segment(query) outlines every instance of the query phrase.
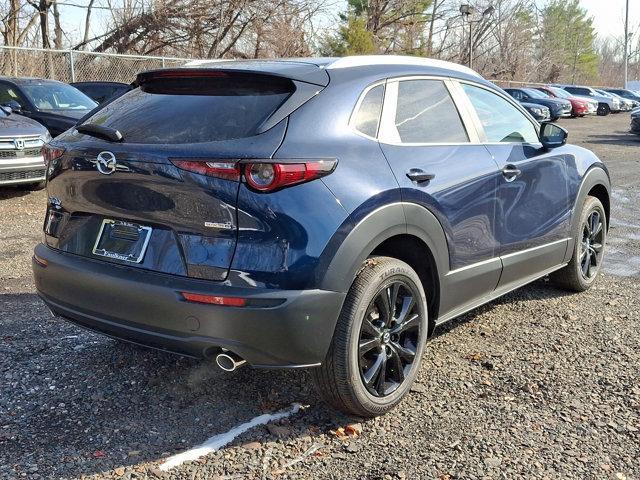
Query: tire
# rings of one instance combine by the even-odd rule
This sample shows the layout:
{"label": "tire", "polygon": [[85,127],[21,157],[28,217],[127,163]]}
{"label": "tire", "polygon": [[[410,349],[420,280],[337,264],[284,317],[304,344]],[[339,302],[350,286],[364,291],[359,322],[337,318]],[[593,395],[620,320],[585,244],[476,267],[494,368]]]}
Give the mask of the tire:
{"label": "tire", "polygon": [[611,110],[608,104],[599,104],[598,106],[597,115],[600,116],[606,116],[610,114],[611,112]]}
{"label": "tire", "polygon": [[[564,289],[577,292],[586,291],[594,284],[601,267],[605,252],[607,235],[607,221],[604,208],[599,199],[588,195],[583,204],[576,230],[572,233],[575,241],[573,254],[569,263],[563,268],[551,274],[550,279],[558,286]],[[593,233],[592,219],[597,215],[600,227],[595,226],[597,231]],[[587,236],[589,241],[584,242]],[[587,269],[585,274],[585,265]]]}
{"label": "tire", "polygon": [[[316,387],[323,400],[334,408],[348,414],[367,418],[385,414],[396,406],[408,392],[419,370],[428,330],[428,311],[425,293],[418,275],[409,265],[397,259],[386,257],[372,257],[366,261],[350,288],[341,311],[330,347],[322,366],[312,370],[312,376]],[[395,295],[396,299],[394,313],[385,315],[383,306],[394,303],[387,300]],[[380,379],[384,371],[386,382]],[[394,318],[399,321],[394,327]],[[411,363],[402,363],[411,358]],[[399,325],[406,325],[402,330]],[[369,379],[369,386],[364,383]]]}

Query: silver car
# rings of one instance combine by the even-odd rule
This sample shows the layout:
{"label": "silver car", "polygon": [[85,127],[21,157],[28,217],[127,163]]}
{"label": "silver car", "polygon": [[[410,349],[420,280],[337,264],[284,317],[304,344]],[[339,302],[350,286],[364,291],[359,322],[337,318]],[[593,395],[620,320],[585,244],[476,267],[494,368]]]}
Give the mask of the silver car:
{"label": "silver car", "polygon": [[43,145],[51,138],[46,128],[34,120],[22,116],[11,112],[9,108],[3,106],[0,110],[0,187],[7,185],[21,185],[33,189],[39,189],[44,187],[46,172],[46,168],[41,150]]}
{"label": "silver car", "polygon": [[621,110],[621,104],[617,99],[602,95],[598,93],[591,87],[586,86],[564,85],[557,85],[565,90],[575,95],[585,96],[594,100],[598,101],[598,115],[607,115],[612,112],[617,112]]}

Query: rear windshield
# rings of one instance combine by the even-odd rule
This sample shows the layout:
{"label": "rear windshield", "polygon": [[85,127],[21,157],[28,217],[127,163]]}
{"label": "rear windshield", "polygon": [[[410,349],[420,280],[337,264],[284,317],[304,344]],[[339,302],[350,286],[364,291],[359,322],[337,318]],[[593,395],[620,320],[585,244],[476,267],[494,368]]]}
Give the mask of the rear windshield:
{"label": "rear windshield", "polygon": [[195,143],[243,138],[254,135],[258,127],[278,109],[295,88],[290,80],[261,75],[233,74],[220,74],[212,77],[163,77],[144,81],[140,87],[126,94],[107,105],[84,122],[110,127],[119,130],[125,142],[158,144],[169,143]]}

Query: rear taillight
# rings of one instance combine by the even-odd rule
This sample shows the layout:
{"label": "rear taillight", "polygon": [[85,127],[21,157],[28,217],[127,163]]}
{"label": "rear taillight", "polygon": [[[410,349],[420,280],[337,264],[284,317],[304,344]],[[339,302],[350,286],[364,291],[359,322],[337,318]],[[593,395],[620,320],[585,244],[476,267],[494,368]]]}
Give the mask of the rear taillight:
{"label": "rear taillight", "polygon": [[179,168],[195,173],[207,176],[232,180],[239,181],[241,172],[240,167],[237,161],[199,161],[189,160],[171,159],[172,163]]}
{"label": "rear taillight", "polygon": [[303,163],[279,163],[255,162],[244,164],[244,176],[248,185],[253,189],[260,192],[268,192],[320,178],[329,174],[335,169],[336,164],[336,160],[319,160],[315,161],[306,161]]}
{"label": "rear taillight", "polygon": [[56,147],[46,144],[41,149],[41,153],[44,159],[45,165],[48,165],[54,160],[61,157],[64,154],[65,150],[61,148]]}
{"label": "rear taillight", "polygon": [[338,161],[334,159],[308,161],[304,160],[282,163],[271,160],[252,160],[248,161],[230,160],[198,160],[172,159],[171,162],[178,168],[202,175],[230,180],[239,181],[243,175],[248,186],[252,189],[259,192],[270,192],[323,177],[333,172]]}

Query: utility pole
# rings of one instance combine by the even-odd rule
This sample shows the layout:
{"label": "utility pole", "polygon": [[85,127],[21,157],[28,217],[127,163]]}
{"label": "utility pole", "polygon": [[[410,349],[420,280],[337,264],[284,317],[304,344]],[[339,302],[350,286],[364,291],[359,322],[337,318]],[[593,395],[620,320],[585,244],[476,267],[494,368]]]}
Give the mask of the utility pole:
{"label": "utility pole", "polygon": [[627,89],[628,77],[628,46],[629,40],[628,33],[629,11],[629,0],[626,0],[625,26],[624,35],[624,83],[623,88]]}

